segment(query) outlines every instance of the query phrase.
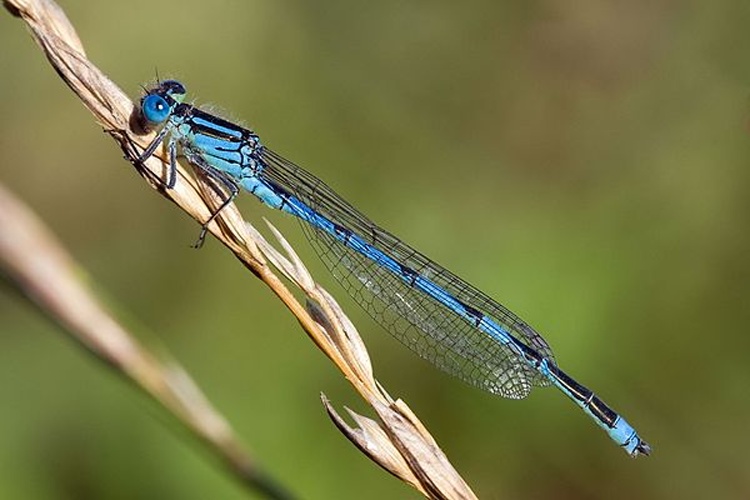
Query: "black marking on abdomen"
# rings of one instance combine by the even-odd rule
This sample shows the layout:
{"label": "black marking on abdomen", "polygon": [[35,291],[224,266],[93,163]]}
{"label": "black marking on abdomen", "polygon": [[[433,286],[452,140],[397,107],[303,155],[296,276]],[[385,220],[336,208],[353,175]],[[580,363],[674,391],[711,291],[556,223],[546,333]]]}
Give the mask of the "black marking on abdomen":
{"label": "black marking on abdomen", "polygon": [[472,317],[474,322],[475,327],[479,327],[480,323],[485,316],[482,312],[475,308],[461,301],[458,301],[460,305],[464,308],[468,316]]}
{"label": "black marking on abdomen", "polygon": [[400,273],[404,279],[409,285],[414,286],[417,279],[420,275],[413,269],[403,264],[399,264]]}

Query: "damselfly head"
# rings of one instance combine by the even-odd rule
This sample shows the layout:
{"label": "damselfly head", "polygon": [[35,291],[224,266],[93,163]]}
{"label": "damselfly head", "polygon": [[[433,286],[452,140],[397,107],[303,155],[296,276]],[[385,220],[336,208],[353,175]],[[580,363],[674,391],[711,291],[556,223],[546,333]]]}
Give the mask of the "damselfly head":
{"label": "damselfly head", "polygon": [[140,101],[141,115],[147,128],[152,128],[165,122],[169,117],[174,107],[182,101],[186,94],[186,90],[183,84],[175,80],[167,80],[159,82],[155,87],[148,90],[145,96]]}

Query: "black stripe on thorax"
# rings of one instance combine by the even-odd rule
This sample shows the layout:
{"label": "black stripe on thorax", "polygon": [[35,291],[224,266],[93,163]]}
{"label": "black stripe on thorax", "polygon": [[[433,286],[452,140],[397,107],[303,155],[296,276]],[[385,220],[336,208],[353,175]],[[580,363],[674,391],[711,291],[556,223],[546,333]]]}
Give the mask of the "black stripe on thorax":
{"label": "black stripe on thorax", "polygon": [[223,140],[241,142],[250,142],[255,145],[258,141],[258,136],[251,130],[242,127],[229,121],[206,112],[193,106],[186,104],[179,104],[173,112],[176,115],[186,118],[189,122],[192,131],[218,138]]}

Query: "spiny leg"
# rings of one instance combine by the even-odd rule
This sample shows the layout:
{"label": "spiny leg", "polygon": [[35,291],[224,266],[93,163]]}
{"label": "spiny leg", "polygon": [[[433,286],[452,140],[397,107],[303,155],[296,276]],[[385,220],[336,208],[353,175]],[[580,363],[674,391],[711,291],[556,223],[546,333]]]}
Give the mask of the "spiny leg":
{"label": "spiny leg", "polygon": [[177,141],[170,141],[168,146],[169,152],[169,168],[166,187],[171,190],[173,189],[176,183],[177,173]]}
{"label": "spiny leg", "polygon": [[[176,141],[169,141],[168,147],[169,151],[170,163],[167,180],[166,184],[163,179],[154,173],[149,169],[145,167],[145,161],[150,158],[158,147],[165,139],[170,130],[169,126],[164,126],[148,146],[143,151],[137,158],[129,158],[133,163],[142,168],[147,175],[158,184],[168,189],[173,189],[176,182],[176,166],[177,146]],[[131,139],[130,142],[134,152],[137,151],[137,147]]]}
{"label": "spiny leg", "polygon": [[[239,193],[239,186],[229,177],[208,164],[199,156],[189,154],[185,156],[210,178],[216,181],[229,191],[229,195],[202,226],[198,239],[192,246],[196,249],[202,247],[208,230],[208,226],[236,197]],[[169,167],[166,183],[148,169],[144,169],[156,181],[168,189],[173,189],[176,183],[177,175],[177,159],[179,155],[178,150],[178,141],[170,140],[168,144]],[[135,161],[142,166],[147,159],[153,155],[155,151],[169,133],[169,126],[164,126],[153,140]]]}
{"label": "spiny leg", "polygon": [[193,248],[201,248],[205,240],[209,225],[228,205],[232,203],[239,193],[240,189],[239,185],[231,178],[224,173],[209,165],[204,161],[197,161],[196,163],[202,172],[206,174],[208,177],[224,186],[229,193],[227,197],[218,208],[211,215],[202,226],[201,231],[197,240],[193,245]]}
{"label": "spiny leg", "polygon": [[158,133],[151,143],[148,145],[137,159],[136,161],[140,163],[145,162],[148,158],[152,156],[156,149],[164,140],[166,136],[169,132],[169,127],[165,125]]}

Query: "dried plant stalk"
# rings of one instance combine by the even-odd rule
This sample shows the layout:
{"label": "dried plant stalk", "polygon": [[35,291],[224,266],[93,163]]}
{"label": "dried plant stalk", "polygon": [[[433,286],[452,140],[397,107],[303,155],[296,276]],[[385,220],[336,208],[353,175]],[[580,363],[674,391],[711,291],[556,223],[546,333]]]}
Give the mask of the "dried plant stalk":
{"label": "dried plant stalk", "polygon": [[[235,255],[247,268],[267,285],[295,316],[306,333],[334,363],[377,414],[379,422],[349,412],[357,426],[348,427],[323,395],[323,404],[337,427],[370,458],[391,473],[431,498],[470,499],[476,497],[447,459],[427,430],[402,401],[392,399],[374,378],[368,354],[355,328],[332,297],[314,281],[291,247],[275,229],[271,228],[286,255],[276,250],[253,227],[245,223],[233,203],[208,227],[209,231]],[[132,101],[87,59],[80,41],[59,7],[50,0],[3,0],[6,7],[26,22],[33,36],[57,72],[91,112],[97,121],[119,144],[129,158],[138,158],[138,148],[146,148],[153,136],[139,131]],[[202,224],[218,206],[214,191],[180,167],[175,189],[165,190],[159,180],[167,167],[163,150],[159,150],[142,165],[134,162],[135,167],[148,183]],[[274,272],[268,261],[306,294],[306,306],[302,305]]]}
{"label": "dried plant stalk", "polygon": [[244,449],[228,422],[210,403],[184,369],[173,360],[161,360],[142,346],[107,310],[86,285],[82,271],[58,241],[35,215],[0,184],[0,271],[45,313],[67,331],[71,337],[158,402],[223,461],[229,471],[244,485],[274,499],[292,498],[290,494],[260,469],[248,452]]}

